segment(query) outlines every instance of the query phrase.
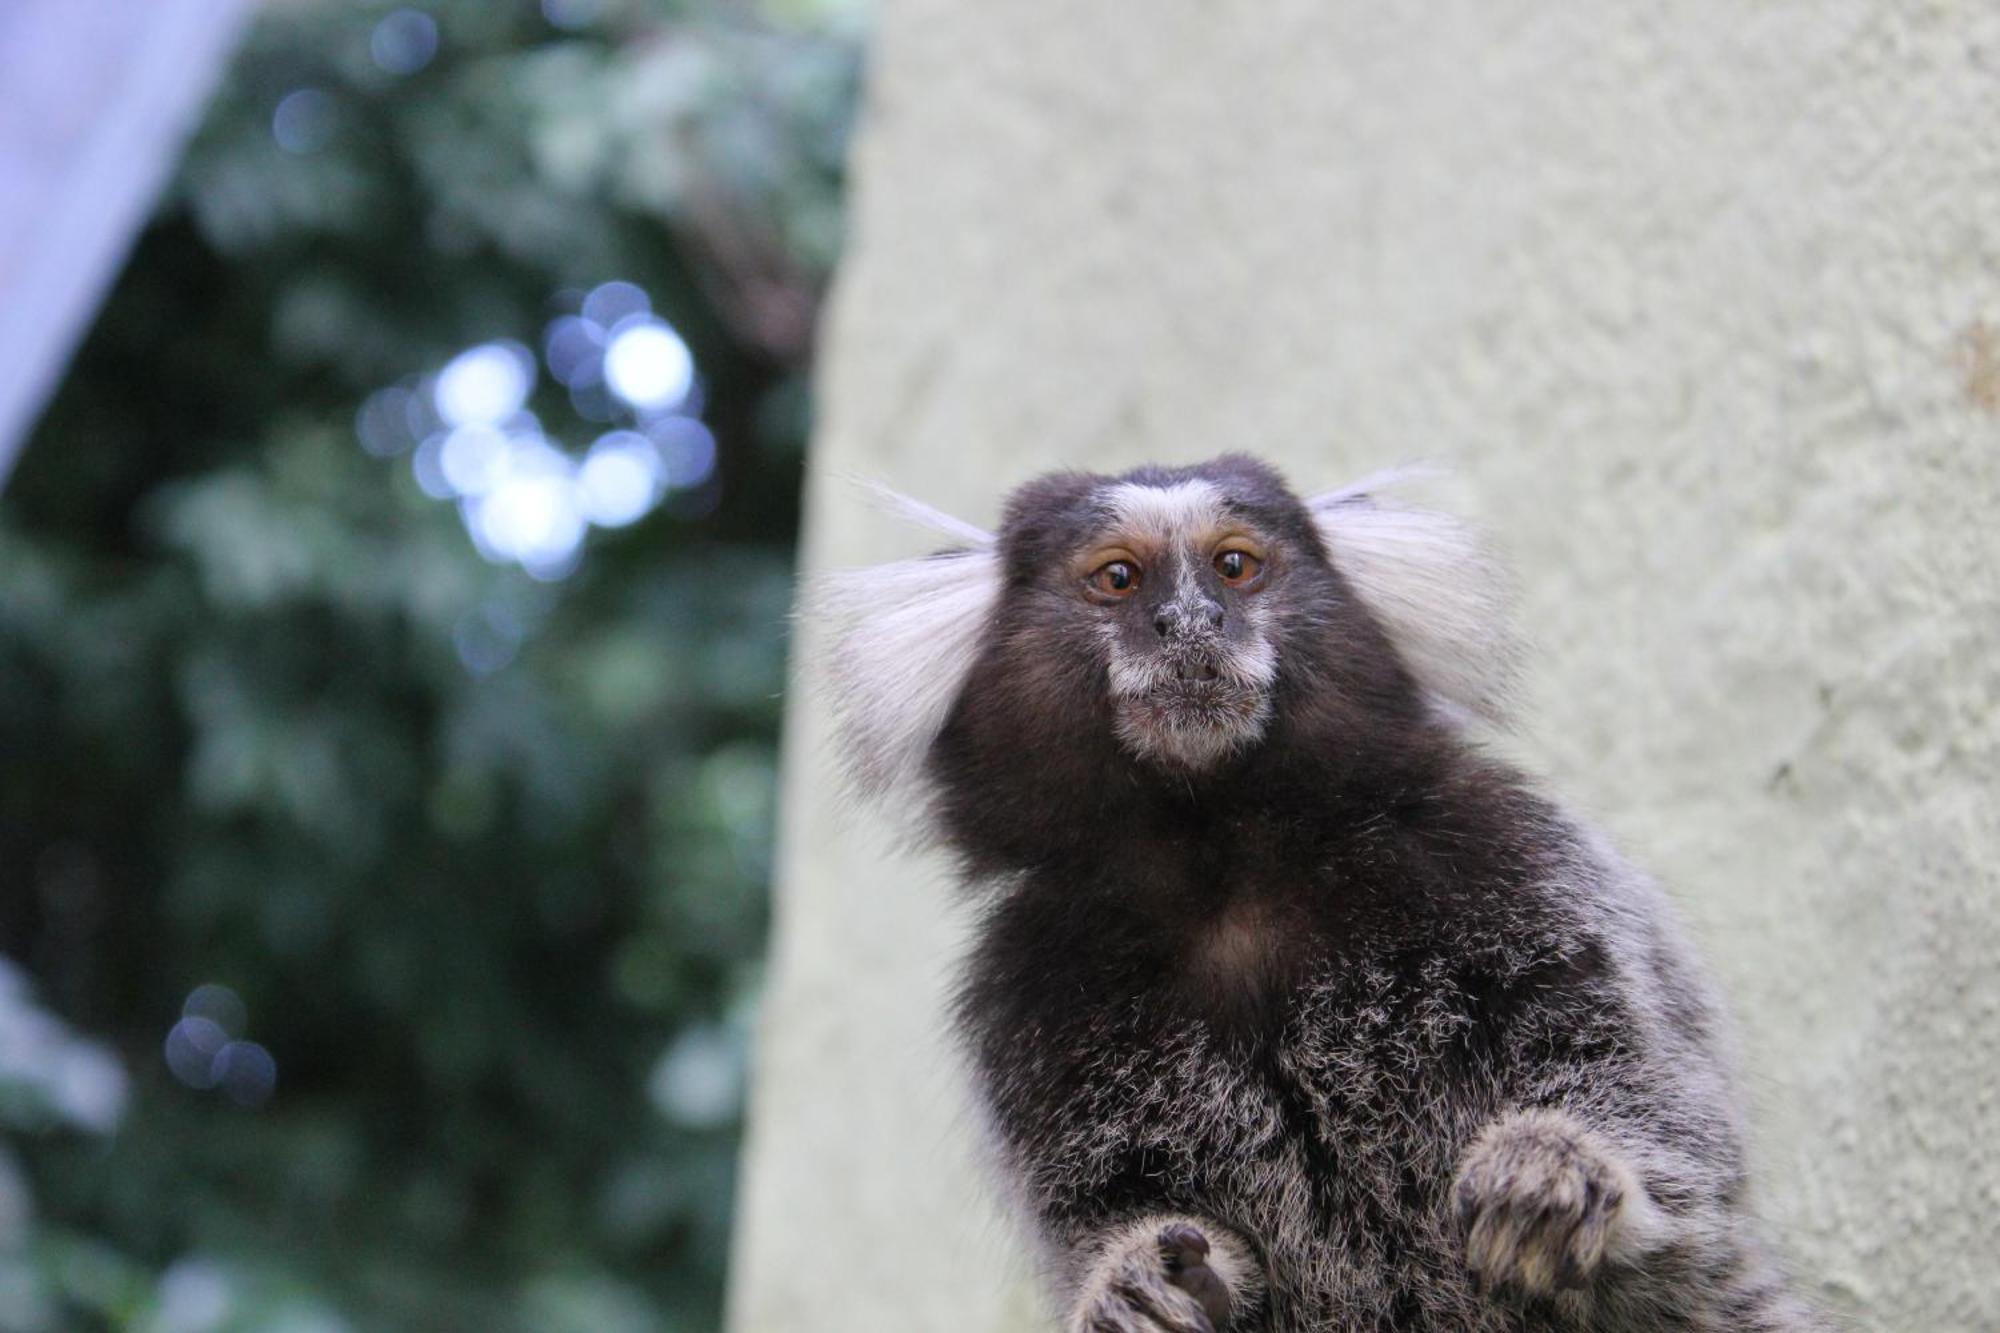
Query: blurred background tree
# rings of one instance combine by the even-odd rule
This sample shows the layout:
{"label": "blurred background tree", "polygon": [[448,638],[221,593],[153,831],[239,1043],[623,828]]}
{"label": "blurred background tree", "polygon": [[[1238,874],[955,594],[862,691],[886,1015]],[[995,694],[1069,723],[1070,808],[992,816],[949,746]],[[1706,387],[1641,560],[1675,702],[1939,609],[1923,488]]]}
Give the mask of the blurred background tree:
{"label": "blurred background tree", "polygon": [[859,77],[860,11],[832,0],[429,0],[417,6],[290,0],[267,7],[0,501],[0,954],[0,1173],[0,1328],[580,1330],[711,1329],[718,1321],[749,1011],[758,989],[783,657],[815,308],[838,246],[841,165]]}

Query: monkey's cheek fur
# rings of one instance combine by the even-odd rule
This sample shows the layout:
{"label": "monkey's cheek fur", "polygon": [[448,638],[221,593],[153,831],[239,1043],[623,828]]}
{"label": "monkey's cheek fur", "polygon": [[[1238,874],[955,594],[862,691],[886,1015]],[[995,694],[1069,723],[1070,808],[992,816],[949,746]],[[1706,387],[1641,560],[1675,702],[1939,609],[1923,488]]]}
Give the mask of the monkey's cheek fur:
{"label": "monkey's cheek fur", "polygon": [[1162,686],[1116,699],[1116,732],[1121,743],[1135,756],[1176,770],[1204,772],[1255,744],[1262,736],[1272,711],[1267,691],[1220,680]]}

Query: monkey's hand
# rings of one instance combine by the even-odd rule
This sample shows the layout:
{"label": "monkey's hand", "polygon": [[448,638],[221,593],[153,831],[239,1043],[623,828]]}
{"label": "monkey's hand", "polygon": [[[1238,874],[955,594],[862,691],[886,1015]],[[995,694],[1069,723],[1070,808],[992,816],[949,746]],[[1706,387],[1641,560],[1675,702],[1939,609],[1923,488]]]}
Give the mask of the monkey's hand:
{"label": "monkey's hand", "polygon": [[1068,1328],[1069,1333],[1225,1333],[1234,1318],[1247,1311],[1261,1293],[1261,1275],[1247,1245],[1223,1229],[1182,1216],[1145,1217],[1106,1236],[1088,1273]]}
{"label": "monkey's hand", "polygon": [[1506,1114],[1482,1130],[1460,1164],[1453,1195],[1454,1212],[1465,1241],[1465,1258],[1476,1282],[1540,1297],[1589,1285],[1608,1256],[1635,1248],[1653,1208],[1638,1177],[1613,1146],[1560,1110],[1526,1110]]}

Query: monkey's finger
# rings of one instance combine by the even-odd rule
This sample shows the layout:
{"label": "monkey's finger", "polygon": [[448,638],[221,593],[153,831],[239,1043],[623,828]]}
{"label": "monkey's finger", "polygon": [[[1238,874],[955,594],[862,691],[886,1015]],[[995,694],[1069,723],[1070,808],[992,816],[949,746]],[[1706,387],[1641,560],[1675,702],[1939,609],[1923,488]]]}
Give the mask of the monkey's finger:
{"label": "monkey's finger", "polygon": [[1169,1280],[1192,1298],[1214,1326],[1219,1329],[1228,1326],[1231,1303],[1229,1291],[1219,1275],[1206,1263],[1194,1265],[1171,1275]]}
{"label": "monkey's finger", "polygon": [[1147,1282],[1126,1282],[1114,1283],[1113,1293],[1163,1333],[1215,1333],[1214,1327],[1200,1307],[1192,1299],[1174,1289]]}

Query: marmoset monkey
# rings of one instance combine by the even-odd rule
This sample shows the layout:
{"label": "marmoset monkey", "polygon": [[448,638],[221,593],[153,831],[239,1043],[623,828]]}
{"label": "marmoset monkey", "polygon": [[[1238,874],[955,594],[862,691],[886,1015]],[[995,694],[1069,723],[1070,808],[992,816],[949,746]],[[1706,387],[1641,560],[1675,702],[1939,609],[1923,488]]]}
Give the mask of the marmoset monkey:
{"label": "marmoset monkey", "polygon": [[1501,715],[1510,658],[1493,568],[1451,519],[1389,504],[1367,484],[1302,502],[1267,465],[1236,455],[1194,467],[1045,475],[1013,493],[996,536],[910,503],[958,549],[827,579],[818,606],[835,625],[830,691],[851,769],[866,792],[895,799],[953,853],[981,917],[955,1010],[1008,1196],[1021,1203],[1063,1327],[1073,1333],[1820,1329],[1820,1318],[1790,1293],[1746,1210],[1743,1144],[1718,1005],[1662,894],[1588,828],[1475,743],[1476,719]]}

